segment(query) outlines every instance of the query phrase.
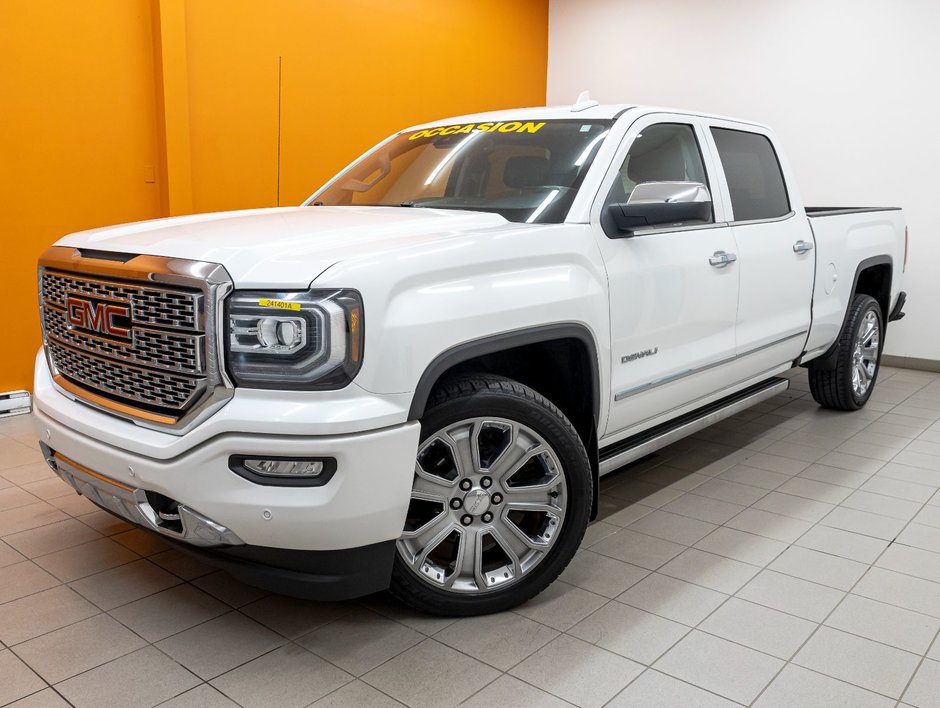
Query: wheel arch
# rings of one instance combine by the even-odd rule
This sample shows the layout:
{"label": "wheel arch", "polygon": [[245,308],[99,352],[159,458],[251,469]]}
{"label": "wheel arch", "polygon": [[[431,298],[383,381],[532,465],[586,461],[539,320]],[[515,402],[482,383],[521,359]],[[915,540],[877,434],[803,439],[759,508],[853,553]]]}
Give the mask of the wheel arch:
{"label": "wheel arch", "polygon": [[[851,291],[848,298],[842,324],[839,331],[843,330],[850,315],[852,301],[857,294],[866,294],[872,296],[878,303],[882,313],[882,321],[885,328],[889,320],[892,281],[893,277],[893,258],[888,255],[880,255],[863,259],[859,264],[856,270]],[[807,364],[821,370],[832,370],[836,365],[839,336],[824,354]]]}
{"label": "wheel arch", "polygon": [[[426,409],[431,393],[437,384],[451,376],[467,373],[489,373],[507,376],[533,388],[557,405],[573,423],[587,450],[594,479],[593,519],[597,509],[598,457],[597,430],[600,413],[600,370],[596,343],[592,332],[584,325],[572,322],[537,326],[498,334],[458,344],[439,354],[426,367],[417,384],[408,415],[409,420],[419,420]],[[586,401],[579,387],[570,385],[572,379],[588,384],[589,396]]]}

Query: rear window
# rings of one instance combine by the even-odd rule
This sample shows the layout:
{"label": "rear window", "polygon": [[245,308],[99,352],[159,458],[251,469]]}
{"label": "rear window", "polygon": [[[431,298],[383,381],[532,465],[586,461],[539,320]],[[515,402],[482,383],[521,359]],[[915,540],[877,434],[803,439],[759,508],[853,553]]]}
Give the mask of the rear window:
{"label": "rear window", "polygon": [[790,212],[789,201],[780,165],[770,140],[765,135],[721,128],[711,128],[729,188],[734,220],[743,221],[781,217]]}

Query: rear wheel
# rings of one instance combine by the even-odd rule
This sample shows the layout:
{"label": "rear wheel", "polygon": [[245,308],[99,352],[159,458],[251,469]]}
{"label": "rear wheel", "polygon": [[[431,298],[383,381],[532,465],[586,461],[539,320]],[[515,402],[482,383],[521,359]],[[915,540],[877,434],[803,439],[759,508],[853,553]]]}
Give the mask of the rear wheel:
{"label": "rear wheel", "polygon": [[562,571],[579,547],[589,516],[592,496],[592,476],[585,449],[576,431],[561,411],[538,393],[514,381],[494,376],[474,376],[458,380],[436,390],[422,424],[422,441],[418,450],[411,500],[402,537],[398,540],[391,589],[397,598],[423,611],[448,615],[476,615],[504,610],[526,601],[549,585]]}
{"label": "rear wheel", "polygon": [[864,406],[872,393],[879,370],[884,328],[881,308],[875,299],[868,295],[859,294],[855,296],[850,306],[850,312],[839,338],[837,347],[835,367],[827,370],[809,365],[809,380],[811,392],[815,400],[824,407],[839,410],[856,410]]}

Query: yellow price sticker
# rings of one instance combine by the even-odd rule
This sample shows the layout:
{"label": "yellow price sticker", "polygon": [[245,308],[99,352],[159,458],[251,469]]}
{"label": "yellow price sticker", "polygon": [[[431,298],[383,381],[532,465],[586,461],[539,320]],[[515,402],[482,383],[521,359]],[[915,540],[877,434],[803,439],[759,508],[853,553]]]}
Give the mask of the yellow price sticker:
{"label": "yellow price sticker", "polygon": [[263,298],[258,301],[259,306],[285,310],[297,311],[301,310],[301,304],[293,302]]}

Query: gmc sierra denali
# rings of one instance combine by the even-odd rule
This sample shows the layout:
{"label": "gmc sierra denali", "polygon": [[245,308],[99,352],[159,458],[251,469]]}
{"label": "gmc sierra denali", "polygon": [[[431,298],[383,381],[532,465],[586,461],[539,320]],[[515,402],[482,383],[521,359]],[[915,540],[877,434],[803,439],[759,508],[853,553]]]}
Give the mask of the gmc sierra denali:
{"label": "gmc sierra denali", "polygon": [[98,229],[63,237],[39,262],[39,299],[44,342],[35,373],[36,419],[44,453],[57,474],[97,505],[251,582],[312,599],[347,598],[388,588],[403,601],[428,612],[461,615],[494,612],[526,601],[549,585],[570,561],[596,508],[598,477],[787,388],[782,371],[806,365],[814,398],[824,407],[850,411],[864,406],[875,385],[888,322],[902,316],[907,232],[899,209],[805,208],[785,158],[768,127],[689,111],[601,104],[584,99],[573,106],[516,110],[462,117],[414,127],[390,137],[346,168],[299,207],[191,215]]}

